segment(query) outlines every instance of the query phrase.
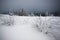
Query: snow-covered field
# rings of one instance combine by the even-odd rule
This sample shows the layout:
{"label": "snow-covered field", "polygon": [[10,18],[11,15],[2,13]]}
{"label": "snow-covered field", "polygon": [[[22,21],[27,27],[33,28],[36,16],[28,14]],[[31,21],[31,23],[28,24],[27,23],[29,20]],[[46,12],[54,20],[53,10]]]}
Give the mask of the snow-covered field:
{"label": "snow-covered field", "polygon": [[0,15],[0,40],[60,40],[60,17],[38,17],[36,16],[37,17],[32,16],[34,17],[28,16],[14,16],[4,15]]}

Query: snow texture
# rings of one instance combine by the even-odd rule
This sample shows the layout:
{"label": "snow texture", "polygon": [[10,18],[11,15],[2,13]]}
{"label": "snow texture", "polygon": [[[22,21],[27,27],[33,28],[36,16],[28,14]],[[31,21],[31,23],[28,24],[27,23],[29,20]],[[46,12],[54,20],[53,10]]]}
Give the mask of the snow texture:
{"label": "snow texture", "polygon": [[37,17],[25,16],[11,16],[7,15],[4,15],[0,16],[0,40],[60,40],[60,31],[59,33],[60,29],[60,17],[39,17],[35,16]]}

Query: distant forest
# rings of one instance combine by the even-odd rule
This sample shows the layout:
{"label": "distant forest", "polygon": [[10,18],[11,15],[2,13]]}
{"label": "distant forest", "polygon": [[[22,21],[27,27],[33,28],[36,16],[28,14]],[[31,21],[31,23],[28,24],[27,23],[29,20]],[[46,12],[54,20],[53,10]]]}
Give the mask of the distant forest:
{"label": "distant forest", "polygon": [[1,14],[8,14],[12,16],[13,15],[24,16],[60,16],[60,11],[48,12],[47,10],[46,12],[36,11],[28,12],[23,9],[17,11],[13,11],[9,10],[9,12],[5,12]]}

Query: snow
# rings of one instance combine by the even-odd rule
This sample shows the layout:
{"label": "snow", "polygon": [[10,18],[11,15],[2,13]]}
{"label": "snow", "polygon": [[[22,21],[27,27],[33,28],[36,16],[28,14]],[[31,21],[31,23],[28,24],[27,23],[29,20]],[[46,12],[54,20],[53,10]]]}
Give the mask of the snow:
{"label": "snow", "polygon": [[[11,16],[12,19],[13,17],[14,23],[13,25],[8,25],[10,26],[6,25],[1,25],[0,27],[1,27],[0,31],[1,30],[0,34],[1,32],[1,40],[54,40],[58,39],[56,40],[60,40],[59,39],[60,35],[59,37],[60,32],[59,34],[59,29],[56,29],[59,27],[60,29],[60,27],[55,24],[56,21],[57,23],[57,21],[60,22],[59,20],[60,18],[58,17],[33,17],[27,16],[29,17],[25,16]],[[44,31],[42,32],[38,31],[35,27],[35,24],[38,23],[39,20],[41,23],[42,24],[38,27],[42,27],[42,25],[45,29],[41,29]],[[48,31],[48,34],[42,33],[45,32],[46,29]],[[50,29],[47,27],[52,26],[52,28]],[[40,19],[40,20],[37,19],[41,18]],[[9,15],[8,17],[10,18]],[[6,16],[7,16],[7,15],[6,14]],[[56,19],[57,19],[58,20],[56,20]],[[12,21],[12,20],[11,19],[11,21]],[[44,24],[43,25],[43,23],[44,23]],[[51,25],[51,23],[52,23],[52,24]],[[46,24],[47,24],[47,25],[46,26]],[[56,26],[55,27],[55,25],[56,25]],[[49,32],[50,32],[50,33],[49,34]],[[52,33],[52,34],[51,35],[51,33]],[[57,35],[58,35],[58,36],[57,37]],[[55,39],[55,38],[56,38],[56,39]]]}

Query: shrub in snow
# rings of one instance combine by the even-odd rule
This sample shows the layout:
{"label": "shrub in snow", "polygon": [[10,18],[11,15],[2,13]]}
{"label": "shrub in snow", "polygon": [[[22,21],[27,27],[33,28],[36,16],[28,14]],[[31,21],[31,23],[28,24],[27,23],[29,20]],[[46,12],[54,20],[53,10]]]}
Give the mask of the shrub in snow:
{"label": "shrub in snow", "polygon": [[14,20],[13,17],[6,15],[5,16],[1,16],[0,19],[0,25],[3,25],[1,26],[5,25],[10,26],[14,24]]}
{"label": "shrub in snow", "polygon": [[36,23],[32,23],[35,25],[33,25],[38,31],[43,33],[48,34],[51,29],[52,28],[50,22],[49,24],[49,19],[46,18],[48,17],[38,17],[36,21]]}

